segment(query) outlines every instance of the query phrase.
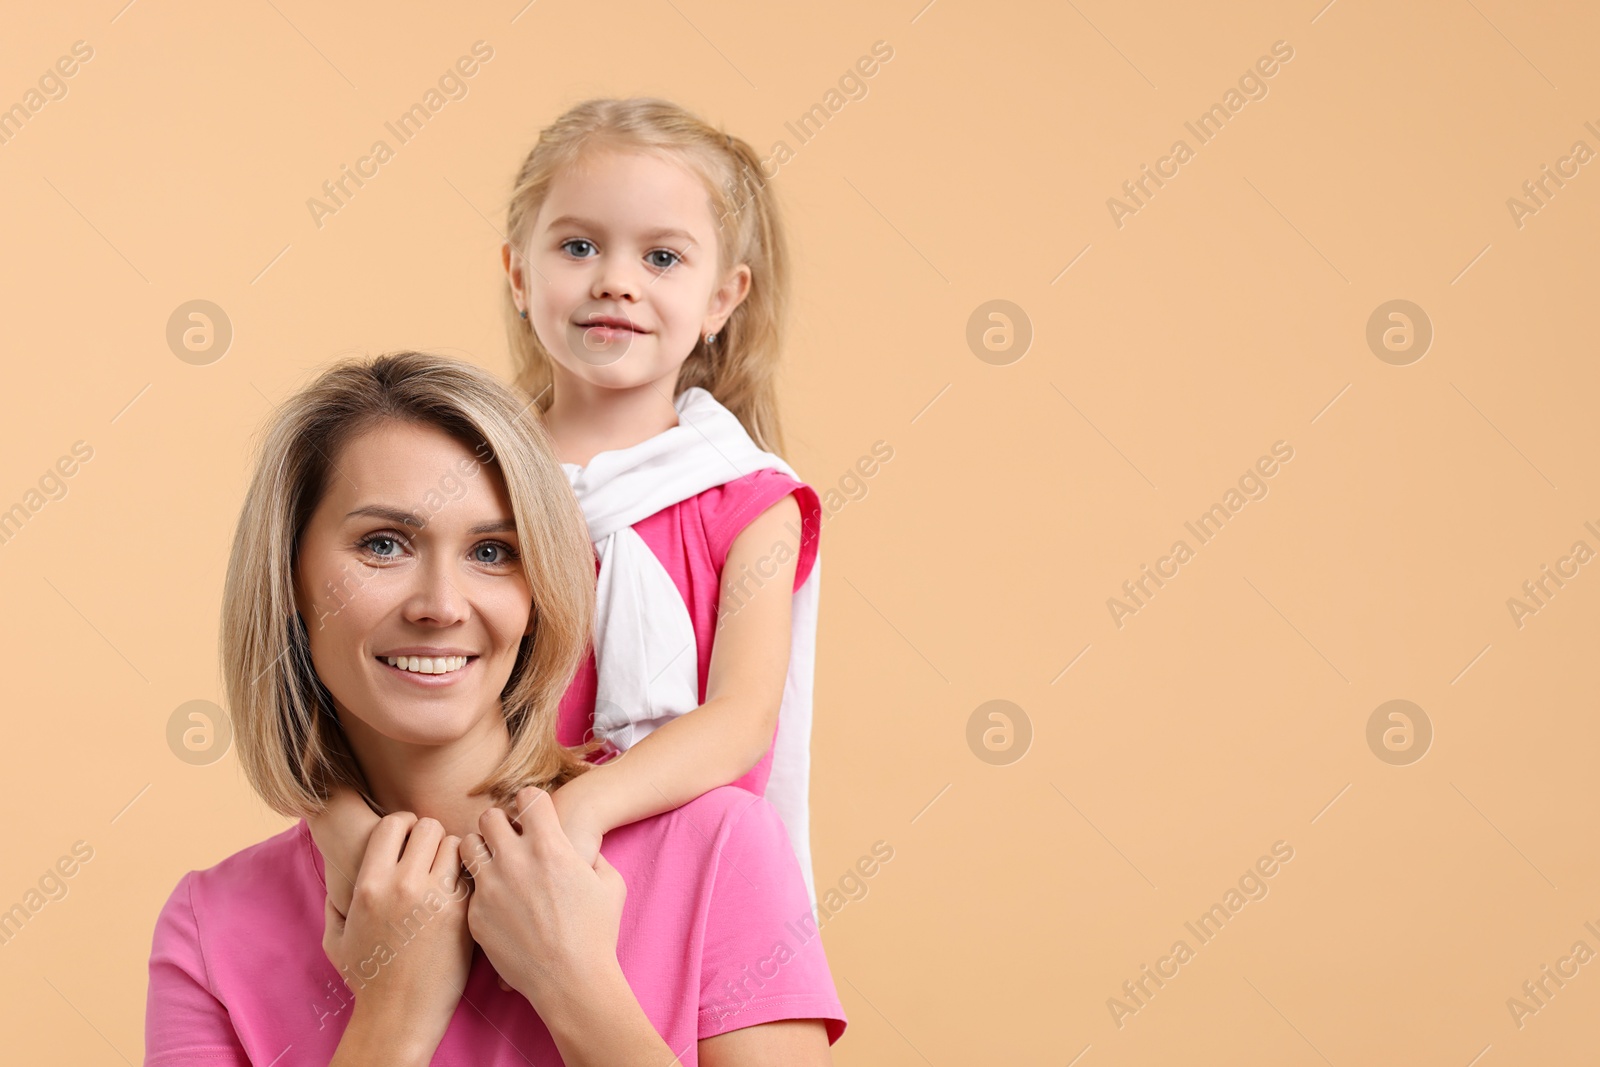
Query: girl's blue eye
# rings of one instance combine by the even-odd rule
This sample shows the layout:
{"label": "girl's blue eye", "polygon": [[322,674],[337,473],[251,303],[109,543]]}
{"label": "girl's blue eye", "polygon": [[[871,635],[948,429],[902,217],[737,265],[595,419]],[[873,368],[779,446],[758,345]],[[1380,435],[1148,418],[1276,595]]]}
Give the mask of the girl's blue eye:
{"label": "girl's blue eye", "polygon": [[[654,269],[665,271],[677,265],[683,258],[680,254],[670,249],[656,249],[646,254],[646,259]],[[560,247],[576,258],[591,258],[588,252],[597,251],[593,242],[582,238],[572,238],[561,243]],[[653,257],[665,257],[665,263],[660,259]]]}

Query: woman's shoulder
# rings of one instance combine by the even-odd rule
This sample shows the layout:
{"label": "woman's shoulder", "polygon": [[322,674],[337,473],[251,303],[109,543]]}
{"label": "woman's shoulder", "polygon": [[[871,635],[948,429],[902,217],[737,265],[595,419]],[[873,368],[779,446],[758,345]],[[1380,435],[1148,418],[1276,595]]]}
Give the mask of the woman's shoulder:
{"label": "woman's shoulder", "polygon": [[301,1062],[327,1062],[340,1031],[326,1024],[350,1006],[347,997],[321,946],[326,896],[312,860],[315,848],[303,821],[271,837],[242,849],[212,865],[183,873],[157,918],[151,942],[146,1017],[147,1050],[159,1050],[147,1063],[264,1063],[291,1041]]}
{"label": "woman's shoulder", "polygon": [[736,785],[718,786],[678,807],[609,832],[602,845],[607,858],[626,876],[631,867],[650,879],[681,886],[698,886],[710,893],[727,872],[759,867],[777,882],[792,877],[804,897],[804,885],[782,819],[769,800]]}
{"label": "woman's shoulder", "polygon": [[819,1018],[826,1023],[830,1045],[842,1034],[848,1022],[833,983],[818,925],[795,854],[777,810],[765,798],[736,786],[719,786],[675,809],[607,833],[602,850],[628,883],[624,927],[629,959],[688,958],[692,984],[699,989],[698,1034],[702,1039],[737,1028],[786,1019]]}
{"label": "woman's shoulder", "polygon": [[196,869],[191,873],[199,880],[213,884],[224,884],[232,882],[257,882],[264,876],[280,876],[292,867],[309,865],[314,848],[307,823],[302,819],[271,837],[240,849],[209,867]]}
{"label": "woman's shoulder", "polygon": [[315,862],[316,852],[304,819],[277,834],[237,851],[209,867],[193,869],[181,877],[168,900],[168,909],[187,906],[197,920],[209,919],[215,922],[254,922],[269,918],[276,912],[302,904],[307,892],[325,893],[320,871]]}
{"label": "woman's shoulder", "polygon": [[[738,786],[725,785],[716,787],[679,806],[632,825],[654,824],[649,829],[653,836],[699,837],[707,841],[708,847],[713,840],[724,841],[730,837],[748,834],[750,827],[760,827],[764,808],[776,819],[776,812],[765,798]],[[740,827],[748,817],[750,826]]]}

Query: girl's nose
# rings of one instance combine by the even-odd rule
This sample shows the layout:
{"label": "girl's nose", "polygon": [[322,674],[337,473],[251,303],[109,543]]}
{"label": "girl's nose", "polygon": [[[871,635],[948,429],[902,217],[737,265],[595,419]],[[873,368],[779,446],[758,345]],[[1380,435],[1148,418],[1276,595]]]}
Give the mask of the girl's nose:
{"label": "girl's nose", "polygon": [[627,264],[612,259],[604,262],[597,274],[592,294],[595,299],[624,299],[635,302],[639,295],[639,286],[631,270]]}

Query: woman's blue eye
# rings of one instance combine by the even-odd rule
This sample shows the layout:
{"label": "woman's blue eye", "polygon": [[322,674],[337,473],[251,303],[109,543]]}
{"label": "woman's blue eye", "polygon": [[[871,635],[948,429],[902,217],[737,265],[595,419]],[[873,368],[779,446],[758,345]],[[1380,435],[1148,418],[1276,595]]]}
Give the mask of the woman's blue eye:
{"label": "woman's blue eye", "polygon": [[492,560],[479,558],[478,562],[488,564],[505,564],[517,559],[517,554],[510,546],[500,542],[486,542],[478,546],[474,551],[479,552],[485,549],[491,549],[500,553],[500,558]]}
{"label": "woman's blue eye", "polygon": [[[506,543],[497,541],[487,541],[474,546],[472,552],[474,561],[483,565],[503,566],[515,561],[518,557],[516,550]],[[364,537],[356,545],[378,559],[397,559],[401,540],[395,536],[379,533]],[[377,546],[394,545],[395,552],[377,550]],[[492,558],[486,558],[482,555],[487,550],[498,554]]]}
{"label": "woman's blue eye", "polygon": [[380,558],[393,558],[387,553],[374,551],[372,546],[382,543],[398,545],[398,541],[392,537],[380,534],[368,537],[358,542],[358,546],[366,549],[374,555]]}

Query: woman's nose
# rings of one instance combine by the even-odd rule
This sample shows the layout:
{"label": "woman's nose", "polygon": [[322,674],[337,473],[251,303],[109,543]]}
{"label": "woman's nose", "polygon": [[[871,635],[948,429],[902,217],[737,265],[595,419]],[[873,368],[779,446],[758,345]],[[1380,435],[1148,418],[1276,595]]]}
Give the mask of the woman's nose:
{"label": "woman's nose", "polygon": [[448,561],[442,558],[424,561],[415,571],[416,583],[407,602],[407,618],[416,621],[431,621],[441,624],[453,623],[465,618],[468,611],[466,599],[457,587]]}

